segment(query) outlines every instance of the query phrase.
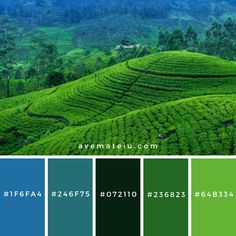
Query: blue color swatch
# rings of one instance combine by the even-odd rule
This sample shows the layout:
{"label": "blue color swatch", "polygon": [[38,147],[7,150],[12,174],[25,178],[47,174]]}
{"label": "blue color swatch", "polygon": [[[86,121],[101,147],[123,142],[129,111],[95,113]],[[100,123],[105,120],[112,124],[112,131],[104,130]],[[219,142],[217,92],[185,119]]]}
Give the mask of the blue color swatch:
{"label": "blue color swatch", "polygon": [[44,213],[44,160],[33,160],[29,159],[19,160],[13,159],[9,160],[1,159],[0,162],[0,229],[0,235],[5,236],[44,236],[44,220],[45,222]]}

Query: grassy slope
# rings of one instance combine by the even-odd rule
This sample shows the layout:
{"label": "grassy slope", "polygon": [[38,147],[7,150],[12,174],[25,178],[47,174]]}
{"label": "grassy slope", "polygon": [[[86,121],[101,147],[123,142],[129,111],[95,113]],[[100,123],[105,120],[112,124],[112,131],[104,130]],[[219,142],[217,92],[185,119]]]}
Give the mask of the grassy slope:
{"label": "grassy slope", "polygon": [[[9,132],[20,137],[17,146],[13,149],[9,149],[15,142],[14,137],[10,137],[0,139],[1,146],[0,153],[6,153],[7,148],[16,154],[136,154],[229,154],[234,153],[235,112],[236,76],[236,64],[203,55],[184,52],[166,52],[151,55],[141,59],[137,59],[105,69],[77,81],[60,86],[56,88],[8,99],[0,100],[0,111],[1,123],[0,136]],[[91,143],[125,143],[140,144],[158,144],[159,148],[155,150],[148,149],[118,150],[79,150],[77,145]],[[41,122],[45,123],[41,126],[37,126]]]}

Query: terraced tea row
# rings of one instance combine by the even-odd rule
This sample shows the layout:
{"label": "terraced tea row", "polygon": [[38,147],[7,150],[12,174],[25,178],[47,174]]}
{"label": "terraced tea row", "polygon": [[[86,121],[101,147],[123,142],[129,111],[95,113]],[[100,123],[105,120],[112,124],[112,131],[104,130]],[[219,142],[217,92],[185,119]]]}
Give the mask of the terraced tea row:
{"label": "terraced tea row", "polygon": [[32,118],[24,112],[26,106],[19,106],[16,110],[15,108],[11,109],[8,109],[4,111],[0,112],[0,155],[10,154],[15,151],[24,146],[36,141],[49,135],[57,130],[61,129],[65,126],[60,122],[55,121],[57,120],[46,118],[35,118],[37,117]]}
{"label": "terraced tea row", "polygon": [[[217,96],[206,96],[181,100],[162,104],[130,113],[119,117],[96,123],[80,127],[69,127],[24,148],[15,154],[51,155],[52,153],[68,155],[72,154],[85,155],[98,155],[102,154],[109,155],[125,154],[164,155],[188,155],[192,154],[197,155],[209,155],[213,154],[224,155],[236,154],[236,126],[235,122],[236,118],[236,95],[223,96],[219,95]],[[126,143],[126,148],[122,145]],[[114,144],[116,148],[111,147]]]}
{"label": "terraced tea row", "polygon": [[[5,153],[36,154],[186,154],[233,153],[232,143],[224,149],[219,150],[219,143],[226,142],[222,139],[226,135],[233,135],[235,106],[234,102],[236,91],[236,64],[204,55],[184,52],[166,52],[152,55],[122,63],[100,71],[76,81],[53,88],[16,97],[0,100],[0,143],[0,155]],[[134,145],[155,144],[158,148],[138,149],[98,150],[78,149],[78,144],[97,144],[101,142],[110,143],[130,143]],[[204,146],[209,134],[214,137],[213,146],[210,150]],[[197,141],[190,141],[193,137]]]}
{"label": "terraced tea row", "polygon": [[[148,76],[127,69],[124,63],[102,71],[79,81],[60,87],[50,98],[42,99],[30,108],[31,113],[39,114],[56,115],[62,116],[70,121],[72,125],[85,124],[88,119],[90,123],[94,117],[96,117],[95,121],[99,121],[98,116],[105,115],[104,119],[114,117],[118,115],[124,114],[128,111],[130,111],[151,105],[187,97],[205,94],[214,87],[216,88],[230,84],[231,85],[236,83],[236,78],[229,78],[222,80],[222,78],[216,78],[213,82],[206,78],[197,79],[187,78],[181,78],[154,76]],[[109,109],[112,113],[107,113]]]}
{"label": "terraced tea row", "polygon": [[142,59],[136,59],[131,61],[127,64],[129,68],[138,71],[151,74],[162,75],[182,76],[190,78],[193,77],[195,78],[200,77],[210,78],[211,77],[223,77],[236,76],[236,68],[234,62],[228,62],[224,60],[214,57],[209,57],[209,56],[196,53],[170,52],[164,52],[157,54],[153,54],[146,57],[144,62]]}

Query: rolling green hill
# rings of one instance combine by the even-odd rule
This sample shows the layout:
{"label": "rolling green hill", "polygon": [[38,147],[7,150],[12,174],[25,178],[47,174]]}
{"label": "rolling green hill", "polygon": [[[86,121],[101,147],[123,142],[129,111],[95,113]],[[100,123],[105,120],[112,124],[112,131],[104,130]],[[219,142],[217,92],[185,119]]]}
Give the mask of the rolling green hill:
{"label": "rolling green hill", "polygon": [[[184,52],[164,52],[128,61],[100,71],[76,81],[62,85],[58,87],[7,99],[0,100],[0,154],[41,155],[78,155],[137,154],[186,155],[191,154],[195,155],[236,154],[235,145],[236,89],[236,64],[213,57],[200,54]],[[116,149],[105,144],[115,145],[122,144]],[[132,148],[126,146],[132,143]]]}

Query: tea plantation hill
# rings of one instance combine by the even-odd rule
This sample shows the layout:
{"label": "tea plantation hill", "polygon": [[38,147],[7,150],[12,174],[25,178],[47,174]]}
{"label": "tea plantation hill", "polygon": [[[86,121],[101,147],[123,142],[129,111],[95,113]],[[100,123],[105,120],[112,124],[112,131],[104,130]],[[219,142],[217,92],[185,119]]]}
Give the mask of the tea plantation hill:
{"label": "tea plantation hill", "polygon": [[[200,54],[184,52],[164,52],[125,62],[100,71],[76,81],[53,88],[16,97],[0,100],[0,154],[29,155],[88,155],[127,154],[186,155],[190,154],[199,155],[213,155],[236,154],[236,126],[235,122],[236,112],[236,63]],[[124,143],[136,145],[141,144],[157,144],[159,148],[139,149],[79,149],[78,144],[114,144]]]}

